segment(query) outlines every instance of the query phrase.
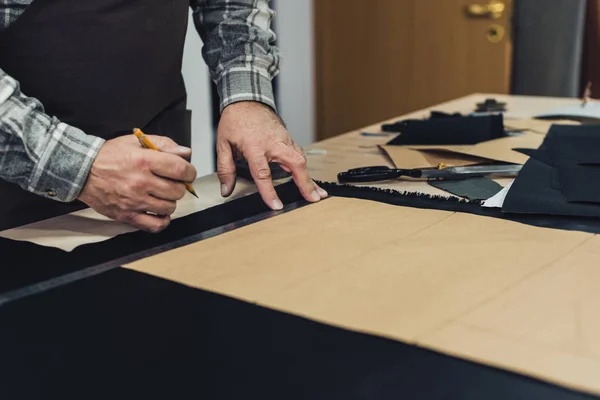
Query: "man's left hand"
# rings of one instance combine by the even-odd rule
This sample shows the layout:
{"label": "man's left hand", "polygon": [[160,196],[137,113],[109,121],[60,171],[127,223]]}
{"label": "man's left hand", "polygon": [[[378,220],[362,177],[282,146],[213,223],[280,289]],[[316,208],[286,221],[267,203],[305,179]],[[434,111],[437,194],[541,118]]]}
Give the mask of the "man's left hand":
{"label": "man's left hand", "polygon": [[310,176],[307,167],[307,162],[302,150],[293,140],[281,120],[271,108],[261,103],[255,102],[237,102],[226,107],[223,111],[218,129],[217,146],[217,172],[221,185],[221,194],[225,197],[229,196],[234,190],[236,179],[235,159],[242,157],[248,161],[252,177],[263,200],[269,207],[275,210],[283,209],[283,205],[274,188],[268,162],[276,162],[286,171],[292,174],[293,179],[305,199],[311,202],[317,202],[326,197],[327,193],[314,182]]}

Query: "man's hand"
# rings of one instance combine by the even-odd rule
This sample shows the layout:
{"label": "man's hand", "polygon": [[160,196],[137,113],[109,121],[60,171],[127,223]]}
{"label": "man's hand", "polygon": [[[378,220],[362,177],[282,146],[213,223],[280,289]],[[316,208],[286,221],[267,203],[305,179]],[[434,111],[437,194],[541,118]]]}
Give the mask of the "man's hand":
{"label": "man's hand", "polygon": [[244,157],[248,162],[250,171],[264,202],[274,210],[280,210],[283,206],[274,188],[268,163],[277,162],[283,169],[292,174],[294,180],[306,201],[317,202],[326,197],[327,193],[312,180],[307,170],[306,159],[301,149],[293,140],[280,119],[270,107],[257,102],[239,102],[227,106],[222,113],[218,131],[217,144],[217,171],[221,184],[221,194],[225,197],[229,196],[234,190],[236,179],[236,172],[234,160],[238,157]]}
{"label": "man's hand", "polygon": [[188,161],[191,155],[191,149],[179,146],[168,138],[148,135],[151,140],[162,152],[154,151],[142,148],[135,136],[130,135],[105,142],[93,164],[85,186],[78,199],[100,213],[112,219],[132,225],[142,230],[153,232],[160,232],[170,224],[170,215],[176,210],[176,201],[181,199],[186,193],[184,182],[192,183],[196,177],[196,170]]}

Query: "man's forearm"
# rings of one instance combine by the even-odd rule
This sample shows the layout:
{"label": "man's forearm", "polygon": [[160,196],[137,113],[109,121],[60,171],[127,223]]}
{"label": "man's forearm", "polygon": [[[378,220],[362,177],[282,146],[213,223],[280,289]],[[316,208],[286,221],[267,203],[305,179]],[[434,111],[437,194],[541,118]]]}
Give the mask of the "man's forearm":
{"label": "man's forearm", "polygon": [[21,93],[18,83],[0,69],[0,178],[17,184],[26,190],[43,196],[66,202],[74,200],[78,195],[84,185],[92,163],[104,141],[99,138],[87,135],[81,131],[45,114],[42,104],[34,98],[28,97]]}
{"label": "man's forearm", "polygon": [[258,101],[275,109],[275,101],[271,81],[279,72],[279,51],[275,44],[275,35],[271,29],[271,23],[274,13],[267,0],[240,0],[233,2],[222,0],[193,0],[194,20],[197,28],[204,42],[203,56],[217,85],[221,101],[220,107],[221,111],[230,104],[241,101]]}

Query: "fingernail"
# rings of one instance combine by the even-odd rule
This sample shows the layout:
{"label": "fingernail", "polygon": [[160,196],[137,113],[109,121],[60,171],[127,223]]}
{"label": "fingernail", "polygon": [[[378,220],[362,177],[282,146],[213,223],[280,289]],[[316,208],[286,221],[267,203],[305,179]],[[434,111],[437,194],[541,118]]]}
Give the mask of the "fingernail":
{"label": "fingernail", "polygon": [[281,210],[283,207],[283,205],[281,201],[279,200],[274,200],[273,203],[273,208],[276,210]]}
{"label": "fingernail", "polygon": [[313,191],[311,195],[311,196],[313,200],[313,201],[317,201],[321,200],[321,198],[318,192],[317,194],[317,191]]}
{"label": "fingernail", "polygon": [[226,184],[222,184],[221,187],[221,194],[222,196],[226,196],[228,192],[228,188]]}
{"label": "fingernail", "polygon": [[191,152],[190,151],[191,149],[187,147],[182,146],[178,146],[178,152],[183,153]]}
{"label": "fingernail", "polygon": [[317,189],[317,190],[321,197],[327,197],[328,195],[328,194],[324,189],[320,188]]}

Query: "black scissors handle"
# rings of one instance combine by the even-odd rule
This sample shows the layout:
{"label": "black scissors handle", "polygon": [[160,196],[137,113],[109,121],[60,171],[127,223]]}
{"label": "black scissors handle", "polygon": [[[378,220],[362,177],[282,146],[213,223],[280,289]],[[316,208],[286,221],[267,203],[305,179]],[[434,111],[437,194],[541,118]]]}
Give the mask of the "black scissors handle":
{"label": "black scissors handle", "polygon": [[338,173],[338,180],[340,183],[363,182],[372,182],[389,180],[398,178],[402,176],[406,176],[414,178],[420,178],[422,175],[422,171],[417,169],[393,169],[386,166],[375,166],[371,167],[366,167],[351,169],[345,172]]}

